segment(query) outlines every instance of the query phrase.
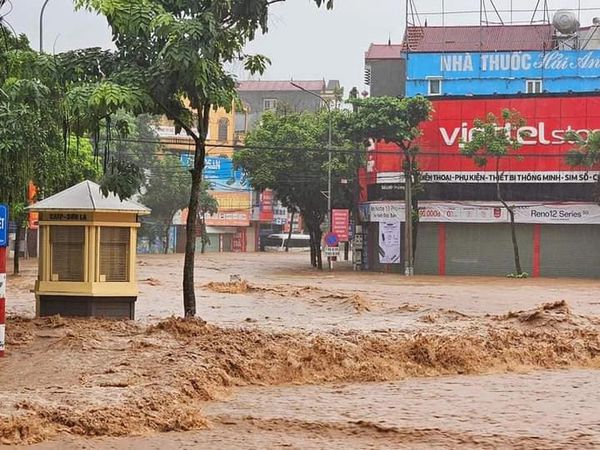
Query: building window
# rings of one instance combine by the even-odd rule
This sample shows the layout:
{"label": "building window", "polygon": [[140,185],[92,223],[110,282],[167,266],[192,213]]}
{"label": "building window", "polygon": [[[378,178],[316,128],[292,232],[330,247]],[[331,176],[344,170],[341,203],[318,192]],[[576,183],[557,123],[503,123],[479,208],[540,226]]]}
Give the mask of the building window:
{"label": "building window", "polygon": [[84,281],[84,256],[85,228],[82,226],[52,226],[50,234],[51,256],[51,281],[66,281],[79,282]]}
{"label": "building window", "polygon": [[428,95],[433,96],[441,95],[442,93],[442,79],[440,78],[428,78]]}
{"label": "building window", "polygon": [[277,99],[264,99],[263,102],[263,107],[264,111],[266,111],[275,110],[277,107]]}
{"label": "building window", "polygon": [[229,120],[226,118],[221,118],[218,123],[218,140],[221,141],[227,141],[228,139]]}
{"label": "building window", "polygon": [[130,237],[130,229],[126,227],[100,227],[100,281],[115,282],[124,282],[129,281],[129,259]]}
{"label": "building window", "polygon": [[542,93],[543,89],[543,84],[542,80],[527,80],[526,83],[526,93],[529,94],[538,94]]}

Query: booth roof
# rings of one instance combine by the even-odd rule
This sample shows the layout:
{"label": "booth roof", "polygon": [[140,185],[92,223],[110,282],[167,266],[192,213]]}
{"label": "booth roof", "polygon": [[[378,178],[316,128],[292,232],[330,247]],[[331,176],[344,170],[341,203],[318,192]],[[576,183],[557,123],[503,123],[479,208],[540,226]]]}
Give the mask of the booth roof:
{"label": "booth roof", "polygon": [[111,192],[106,198],[102,193],[99,185],[91,181],[87,180],[82,182],[52,196],[38,202],[26,208],[31,211],[87,211],[110,212],[127,212],[141,214],[150,214],[150,209],[136,202],[129,200],[122,201],[115,195]]}

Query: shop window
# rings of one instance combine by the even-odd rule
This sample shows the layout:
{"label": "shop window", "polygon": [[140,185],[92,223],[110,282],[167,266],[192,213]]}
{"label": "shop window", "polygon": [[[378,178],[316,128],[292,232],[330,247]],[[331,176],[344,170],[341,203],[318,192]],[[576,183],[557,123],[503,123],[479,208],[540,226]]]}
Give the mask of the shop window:
{"label": "shop window", "polygon": [[263,102],[263,107],[264,111],[275,110],[277,107],[277,99],[264,99]]}
{"label": "shop window", "polygon": [[130,238],[130,229],[125,227],[101,227],[100,232],[100,281],[115,282],[124,282],[129,281],[129,260]]}
{"label": "shop window", "polygon": [[527,80],[526,83],[526,93],[529,94],[541,94],[543,90],[543,84],[542,80]]}
{"label": "shop window", "polygon": [[85,228],[82,226],[52,226],[50,234],[51,256],[51,281],[68,281],[79,282],[84,281],[84,260]]}
{"label": "shop window", "polygon": [[218,140],[221,141],[227,141],[228,139],[229,120],[226,118],[221,118],[218,123]]}
{"label": "shop window", "polygon": [[442,93],[442,79],[440,78],[428,78],[428,95],[433,96],[441,95]]}

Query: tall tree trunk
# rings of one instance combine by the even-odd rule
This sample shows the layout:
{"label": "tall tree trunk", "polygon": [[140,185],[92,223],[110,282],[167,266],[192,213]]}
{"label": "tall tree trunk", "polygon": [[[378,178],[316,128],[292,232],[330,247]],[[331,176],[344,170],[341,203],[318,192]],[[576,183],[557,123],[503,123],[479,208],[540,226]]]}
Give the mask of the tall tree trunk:
{"label": "tall tree trunk", "polygon": [[516,275],[520,275],[523,273],[521,268],[519,251],[517,238],[516,233],[516,225],[514,219],[514,211],[513,207],[510,207],[507,202],[503,198],[501,193],[500,180],[500,173],[499,166],[500,160],[498,157],[496,160],[496,189],[497,197],[507,211],[509,215],[511,231],[511,237],[513,248]]}
{"label": "tall tree trunk", "polygon": [[316,227],[315,236],[315,247],[317,259],[317,269],[319,270],[323,270],[322,255],[321,245],[322,233],[319,225]]}
{"label": "tall tree trunk", "polygon": [[285,249],[286,252],[289,252],[289,245],[291,238],[293,229],[293,225],[295,213],[295,210],[292,210],[292,213],[290,221],[290,227],[287,240],[286,242]]}
{"label": "tall tree trunk", "polygon": [[307,223],[307,227],[309,231],[310,241],[310,250],[311,266],[313,267],[317,267],[317,260],[316,249],[315,236],[314,231],[313,231],[311,226]]}
{"label": "tall tree trunk", "polygon": [[523,274],[521,265],[518,245],[516,233],[516,225],[514,219],[514,211],[512,207],[505,206],[509,214],[510,219],[511,231],[512,245],[513,243],[514,259],[516,272],[517,276]]}
{"label": "tall tree trunk", "polygon": [[15,238],[14,251],[13,268],[13,272],[15,275],[20,273],[20,245],[22,229],[23,221],[20,217],[16,221],[16,227]]}
{"label": "tall tree trunk", "polygon": [[194,167],[191,171],[192,181],[186,226],[186,242],[183,279],[183,291],[184,311],[185,317],[194,317],[196,314],[196,302],[194,285],[195,243],[196,228],[198,219],[199,199],[200,194],[205,155],[205,143],[204,139],[198,139],[195,143],[195,154]]}
{"label": "tall tree trunk", "polygon": [[164,254],[168,254],[169,247],[170,241],[170,223],[167,223],[163,231],[164,235],[164,243],[165,241],[164,250]]}
{"label": "tall tree trunk", "polygon": [[208,238],[206,234],[207,233],[206,228],[205,214],[204,211],[201,215],[201,254],[205,254],[206,243],[208,242]]}

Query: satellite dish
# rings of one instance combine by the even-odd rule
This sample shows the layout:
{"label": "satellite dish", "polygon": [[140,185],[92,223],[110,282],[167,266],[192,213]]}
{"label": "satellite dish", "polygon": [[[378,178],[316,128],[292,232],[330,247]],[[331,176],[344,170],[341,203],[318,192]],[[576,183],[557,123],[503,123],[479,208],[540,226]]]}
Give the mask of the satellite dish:
{"label": "satellite dish", "polygon": [[578,20],[576,15],[572,11],[566,10],[558,10],[555,14],[553,18],[553,25],[556,30],[563,34],[573,34],[580,28],[580,24]]}

